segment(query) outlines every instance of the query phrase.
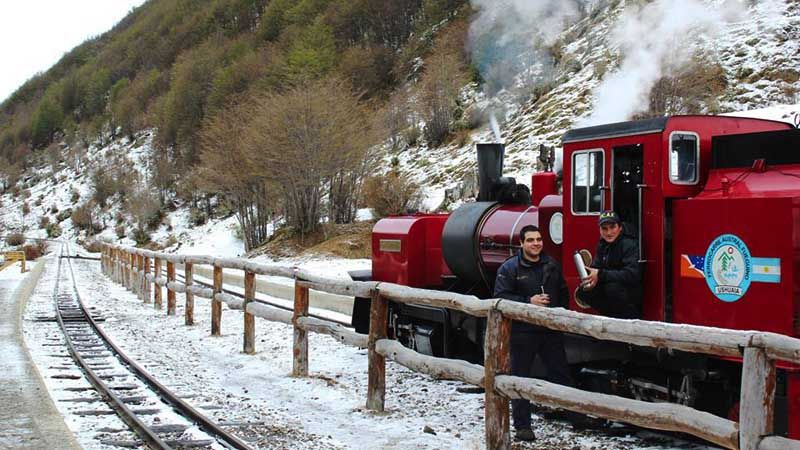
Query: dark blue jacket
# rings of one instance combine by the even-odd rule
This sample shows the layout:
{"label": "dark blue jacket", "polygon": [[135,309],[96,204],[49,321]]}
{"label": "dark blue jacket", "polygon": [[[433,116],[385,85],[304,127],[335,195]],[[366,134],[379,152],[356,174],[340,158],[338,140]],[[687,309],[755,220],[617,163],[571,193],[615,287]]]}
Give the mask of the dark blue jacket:
{"label": "dark blue jacket", "polygon": [[638,243],[635,238],[623,232],[614,242],[608,243],[601,238],[597,244],[596,255],[590,267],[600,269],[598,282],[603,283],[618,283],[633,288],[641,286],[642,274],[641,266],[638,261],[639,255]]}
{"label": "dark blue jacket", "polygon": [[[559,262],[543,253],[538,264],[523,259],[521,249],[517,255],[506,260],[498,270],[494,288],[494,297],[530,304],[530,297],[536,294],[541,294],[543,288],[545,293],[549,295],[550,307],[562,307],[568,310],[569,300],[569,292]],[[514,322],[512,326],[512,334],[548,331],[544,328],[520,322]],[[537,270],[536,265],[541,266],[541,271]]]}

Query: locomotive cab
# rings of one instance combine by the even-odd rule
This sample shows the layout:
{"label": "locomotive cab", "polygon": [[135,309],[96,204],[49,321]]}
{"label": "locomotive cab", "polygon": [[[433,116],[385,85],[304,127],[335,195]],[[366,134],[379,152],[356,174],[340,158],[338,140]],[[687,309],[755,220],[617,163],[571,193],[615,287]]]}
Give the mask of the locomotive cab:
{"label": "locomotive cab", "polygon": [[[693,197],[701,193],[708,178],[712,136],[787,129],[789,124],[764,120],[715,116],[675,116],[575,129],[564,135],[564,235],[563,256],[585,248],[593,254],[599,238],[597,220],[603,210],[616,210],[623,222],[623,232],[635,238],[639,244],[639,262],[642,267],[644,289],[643,320],[673,321],[673,307],[671,291],[673,251],[674,201]],[[579,279],[575,265],[566,264],[563,271],[572,291],[578,286]],[[572,298],[571,309],[580,310]]]}

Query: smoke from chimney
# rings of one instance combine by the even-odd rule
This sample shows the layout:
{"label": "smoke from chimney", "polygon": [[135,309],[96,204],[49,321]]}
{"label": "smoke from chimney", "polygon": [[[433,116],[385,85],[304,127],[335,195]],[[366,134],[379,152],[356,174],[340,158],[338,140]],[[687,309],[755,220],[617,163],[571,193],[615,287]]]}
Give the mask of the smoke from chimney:
{"label": "smoke from chimney", "polygon": [[[475,19],[470,25],[468,45],[474,64],[480,73],[490,94],[526,82],[534,83],[551,72],[553,67],[552,58],[545,49],[558,38],[560,33],[578,19],[582,8],[597,1],[583,0],[470,0],[477,13]],[[527,77],[520,77],[524,72]]]}
{"label": "smoke from chimney", "polygon": [[595,104],[591,116],[579,121],[578,126],[587,126],[628,120],[635,112],[643,110],[648,106],[650,91],[657,81],[672,67],[678,67],[690,60],[692,45],[702,39],[713,39],[725,25],[733,21],[742,20],[746,6],[742,0],[728,0],[715,2],[695,0],[656,0],[642,6],[628,5],[612,31],[609,44],[617,48],[622,56],[618,70],[608,75],[594,91]]}

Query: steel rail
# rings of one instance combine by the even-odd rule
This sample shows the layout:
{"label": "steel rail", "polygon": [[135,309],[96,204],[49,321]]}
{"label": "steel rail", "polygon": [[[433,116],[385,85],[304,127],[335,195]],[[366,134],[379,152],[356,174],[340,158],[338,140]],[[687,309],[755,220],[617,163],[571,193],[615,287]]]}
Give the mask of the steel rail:
{"label": "steel rail", "polygon": [[[59,288],[62,266],[62,258],[64,251],[63,245],[58,261],[58,265],[53,297],[55,305],[57,321],[64,335],[67,347],[72,357],[80,367],[91,384],[101,396],[115,411],[120,418],[124,422],[152,449],[171,450],[170,446],[160,438],[134,413],[127,406],[93,370],[75,348],[62,316],[59,300]],[[79,302],[85,321],[95,328],[94,322]]]}
{"label": "steel rail", "polygon": [[80,307],[92,328],[116,354],[117,358],[125,365],[140,379],[158,394],[162,400],[174,408],[182,415],[194,421],[200,429],[217,439],[219,443],[231,448],[242,450],[254,450],[240,439],[223,429],[176,395],[153,377],[143,368],[125,354],[105,333],[96,323],[86,309],[78,291],[71,262],[67,259],[73,286],[73,291]]}

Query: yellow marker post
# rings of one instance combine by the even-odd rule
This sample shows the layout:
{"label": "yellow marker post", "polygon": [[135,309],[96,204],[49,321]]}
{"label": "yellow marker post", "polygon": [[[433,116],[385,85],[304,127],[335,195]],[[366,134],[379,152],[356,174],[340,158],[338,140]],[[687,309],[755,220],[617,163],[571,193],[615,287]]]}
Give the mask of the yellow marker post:
{"label": "yellow marker post", "polygon": [[26,271],[25,266],[26,261],[25,257],[25,253],[22,251],[8,251],[4,253],[4,264],[0,270],[4,269],[12,264],[17,261],[21,261],[21,272],[23,273]]}

